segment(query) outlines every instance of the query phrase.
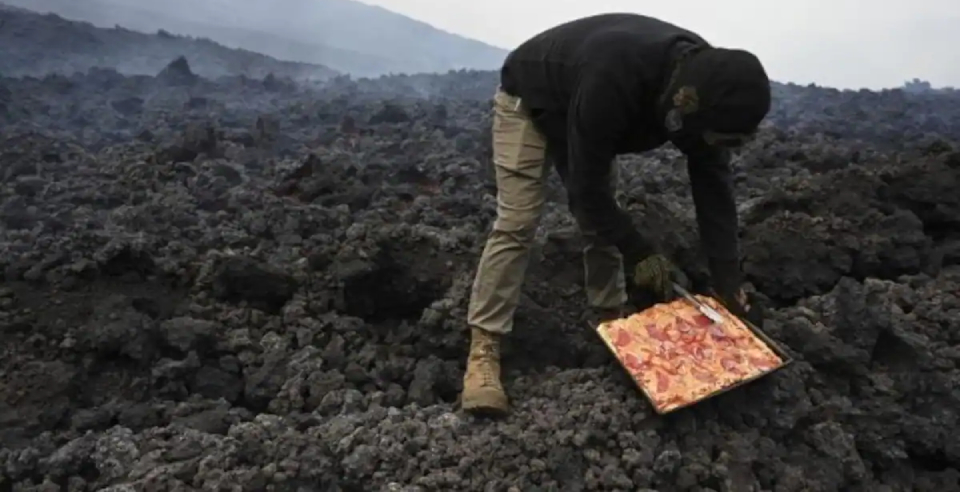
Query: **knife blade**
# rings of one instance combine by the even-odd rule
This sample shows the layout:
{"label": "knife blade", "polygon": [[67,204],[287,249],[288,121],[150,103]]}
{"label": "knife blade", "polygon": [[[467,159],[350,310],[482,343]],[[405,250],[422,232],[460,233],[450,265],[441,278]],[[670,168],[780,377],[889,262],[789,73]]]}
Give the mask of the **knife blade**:
{"label": "knife blade", "polygon": [[722,324],[724,320],[723,316],[716,310],[700,301],[684,288],[677,283],[673,283],[673,288],[676,293],[692,304],[697,307],[699,311],[716,324]]}

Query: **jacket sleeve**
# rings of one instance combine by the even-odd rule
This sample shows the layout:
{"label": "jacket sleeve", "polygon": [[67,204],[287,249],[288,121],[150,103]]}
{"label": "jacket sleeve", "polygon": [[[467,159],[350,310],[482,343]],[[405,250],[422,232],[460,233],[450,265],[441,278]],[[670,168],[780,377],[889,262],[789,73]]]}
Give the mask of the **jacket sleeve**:
{"label": "jacket sleeve", "polygon": [[637,231],[629,215],[618,206],[609,184],[611,171],[616,152],[617,144],[630,129],[630,116],[636,105],[636,97],[630,80],[621,73],[611,74],[601,68],[583,67],[576,92],[571,99],[567,121],[567,155],[568,175],[566,184],[570,206],[581,222],[581,226],[595,230],[600,237],[615,245],[624,257],[625,264],[632,265],[656,250],[655,244]]}
{"label": "jacket sleeve", "polygon": [[741,277],[739,261],[740,257],[738,231],[738,213],[735,201],[729,150],[713,148],[703,145],[683,150],[687,156],[688,172],[691,184],[702,248],[708,259],[714,285],[719,291],[739,288]]}

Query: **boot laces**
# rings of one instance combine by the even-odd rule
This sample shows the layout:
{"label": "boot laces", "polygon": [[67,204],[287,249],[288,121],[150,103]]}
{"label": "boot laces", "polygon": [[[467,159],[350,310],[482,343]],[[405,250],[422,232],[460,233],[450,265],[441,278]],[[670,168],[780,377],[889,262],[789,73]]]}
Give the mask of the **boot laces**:
{"label": "boot laces", "polygon": [[478,348],[481,358],[480,370],[482,382],[484,386],[496,386],[498,383],[498,377],[494,374],[493,361],[499,358],[499,350],[495,343],[487,342],[481,344]]}

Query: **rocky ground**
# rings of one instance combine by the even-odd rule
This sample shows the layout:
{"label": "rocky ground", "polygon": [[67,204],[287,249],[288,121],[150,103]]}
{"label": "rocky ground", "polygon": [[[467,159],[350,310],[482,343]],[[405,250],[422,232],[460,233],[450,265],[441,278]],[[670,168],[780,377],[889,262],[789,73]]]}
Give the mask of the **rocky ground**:
{"label": "rocky ground", "polygon": [[[960,490],[960,159],[960,96],[832,91],[813,87],[779,86],[770,124],[736,162],[747,276],[769,308],[765,331],[786,346],[797,362],[779,373],[687,410],[658,418],[584,324],[578,239],[556,181],[514,334],[506,348],[505,379],[515,410],[503,421],[475,419],[456,408],[466,347],[465,309],[474,267],[495,209],[489,162],[489,95],[494,74],[456,73],[441,77],[398,77],[303,88],[273,77],[203,80],[180,61],[157,76],[125,77],[108,69],[66,76],[0,80],[0,491],[141,491],[230,490],[319,491],[931,491]],[[657,233],[699,284],[705,277],[685,174],[678,153],[668,149],[622,160],[627,203],[639,222]]]}

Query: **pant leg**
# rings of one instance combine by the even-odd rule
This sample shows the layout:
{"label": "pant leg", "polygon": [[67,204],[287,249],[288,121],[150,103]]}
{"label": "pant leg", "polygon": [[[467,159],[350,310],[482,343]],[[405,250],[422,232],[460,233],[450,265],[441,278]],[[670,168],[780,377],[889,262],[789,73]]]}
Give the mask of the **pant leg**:
{"label": "pant leg", "polygon": [[[585,288],[589,305],[596,308],[616,308],[622,306],[628,300],[623,272],[623,259],[618,249],[598,236],[595,231],[584,229],[581,225],[581,234],[584,240],[583,256],[585,276]],[[617,198],[619,171],[618,166],[615,161],[611,167],[611,172],[609,184],[611,192]],[[585,223],[579,218],[578,211],[573,212],[579,224]]]}
{"label": "pant leg", "polygon": [[468,312],[468,326],[496,333],[512,332],[514,314],[518,304],[529,260],[529,253],[541,216],[545,199],[545,139],[534,126],[518,99],[499,90],[494,99],[493,136],[493,155],[497,189],[497,215],[480,260],[473,285]]}

